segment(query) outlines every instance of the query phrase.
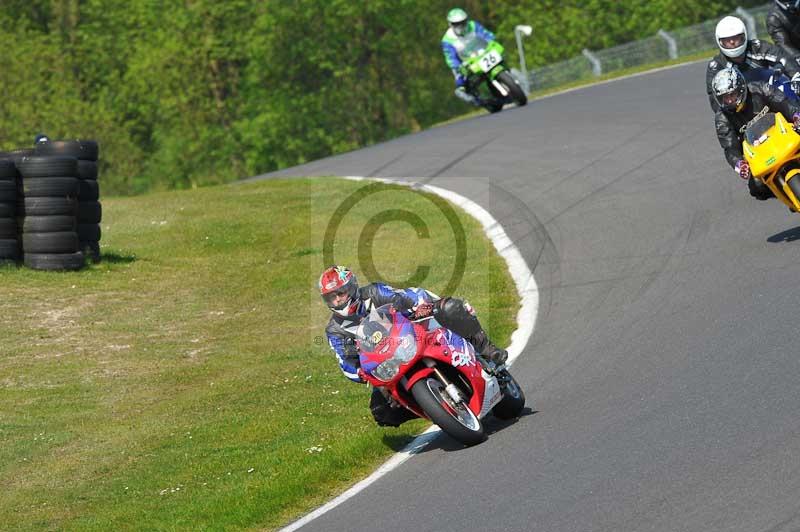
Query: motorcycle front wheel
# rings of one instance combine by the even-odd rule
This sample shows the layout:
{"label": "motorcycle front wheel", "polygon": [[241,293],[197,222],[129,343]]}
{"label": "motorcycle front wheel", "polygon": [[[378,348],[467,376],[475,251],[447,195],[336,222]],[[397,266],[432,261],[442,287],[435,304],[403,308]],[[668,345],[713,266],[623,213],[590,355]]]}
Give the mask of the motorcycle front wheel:
{"label": "motorcycle front wheel", "polygon": [[789,179],[788,183],[788,187],[796,199],[800,200],[800,176],[794,176],[793,178]]}
{"label": "motorcycle front wheel", "polygon": [[504,71],[497,75],[497,80],[503,84],[508,90],[511,98],[519,107],[527,105],[527,97],[524,91],[511,74],[507,71]]}
{"label": "motorcycle front wheel", "polygon": [[464,401],[455,402],[445,390],[445,386],[436,378],[431,376],[418,381],[413,385],[411,390],[413,397],[429,418],[445,432],[452,437],[465,445],[470,446],[483,442],[487,439],[480,419],[472,412]]}

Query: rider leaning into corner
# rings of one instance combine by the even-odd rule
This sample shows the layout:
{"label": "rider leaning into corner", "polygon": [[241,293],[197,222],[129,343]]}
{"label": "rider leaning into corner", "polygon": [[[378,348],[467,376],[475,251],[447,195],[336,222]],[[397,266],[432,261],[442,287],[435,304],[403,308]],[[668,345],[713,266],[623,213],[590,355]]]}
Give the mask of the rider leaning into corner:
{"label": "rider leaning into corner", "polygon": [[796,57],[800,56],[800,0],[775,0],[768,13],[766,19],[766,24],[768,32],[774,43],[782,48],[789,57]]}
{"label": "rider leaning into corner", "polygon": [[[506,351],[497,347],[488,337],[469,303],[459,299],[448,297],[441,298],[421,288],[395,289],[383,283],[372,283],[360,288],[355,275],[350,269],[340,266],[332,266],[324,271],[320,277],[318,287],[323,300],[333,313],[326,328],[327,339],[337,358],[341,370],[347,378],[358,383],[365,383],[360,374],[359,356],[355,341],[357,328],[372,309],[390,303],[408,318],[415,319],[432,316],[439,324],[460,335],[474,346],[479,358],[499,365],[505,362],[508,355]],[[374,388],[370,400],[370,409],[375,420],[381,426],[397,426],[406,421],[416,417],[412,412],[392,402],[381,388]]]}
{"label": "rider leaning into corner", "polygon": [[441,44],[447,66],[451,69],[455,78],[455,95],[466,102],[476,106],[481,105],[478,97],[467,92],[466,81],[459,69],[462,63],[458,53],[459,49],[463,48],[463,43],[466,37],[474,33],[489,43],[495,40],[495,35],[475,20],[470,20],[466,12],[458,7],[448,11],[447,18],[449,27],[442,37]]}
{"label": "rider leaning into corner", "polygon": [[712,94],[719,109],[715,114],[715,125],[718,139],[728,162],[737,174],[743,179],[747,179],[751,196],[761,201],[775,196],[766,185],[752,177],[749,166],[744,157],[742,146],[745,126],[766,108],[771,112],[780,113],[794,124],[795,130],[800,129],[800,105],[787,98],[782,92],[765,82],[753,82],[748,84],[737,68],[721,70],[712,78]]}
{"label": "rider leaning into corner", "polygon": [[708,63],[706,75],[706,88],[711,106],[715,112],[719,110],[717,102],[712,93],[712,81],[717,73],[724,69],[735,67],[739,70],[748,82],[757,81],[765,81],[772,70],[780,70],[791,79],[792,89],[800,95],[800,64],[794,56],[789,56],[779,47],[757,39],[749,40],[746,27],[742,20],[736,17],[727,16],[720,20],[716,27],[715,36],[720,52]]}

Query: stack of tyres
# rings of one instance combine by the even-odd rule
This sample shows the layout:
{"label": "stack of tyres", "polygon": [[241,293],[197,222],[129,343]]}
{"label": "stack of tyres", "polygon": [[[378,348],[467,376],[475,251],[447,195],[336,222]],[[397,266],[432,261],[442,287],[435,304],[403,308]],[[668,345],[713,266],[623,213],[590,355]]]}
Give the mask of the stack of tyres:
{"label": "stack of tyres", "polygon": [[84,255],[79,249],[76,218],[78,190],[77,161],[74,157],[46,156],[35,155],[18,159],[17,168],[22,177],[22,217],[17,221],[20,227],[24,264],[30,268],[42,270],[78,270],[85,265]]}
{"label": "stack of tyres", "polygon": [[17,237],[16,213],[17,209],[17,181],[18,175],[14,161],[7,159],[0,159],[0,264],[15,263],[19,257],[19,243]]}
{"label": "stack of tyres", "polygon": [[79,180],[79,187],[77,213],[77,232],[80,244],[80,249],[95,262],[100,262],[100,254],[99,241],[101,237],[100,223],[102,218],[102,209],[99,200],[98,172],[97,165],[99,150],[97,142],[92,140],[55,140],[38,143],[35,148],[36,155],[54,157],[73,157],[77,159],[77,176]]}

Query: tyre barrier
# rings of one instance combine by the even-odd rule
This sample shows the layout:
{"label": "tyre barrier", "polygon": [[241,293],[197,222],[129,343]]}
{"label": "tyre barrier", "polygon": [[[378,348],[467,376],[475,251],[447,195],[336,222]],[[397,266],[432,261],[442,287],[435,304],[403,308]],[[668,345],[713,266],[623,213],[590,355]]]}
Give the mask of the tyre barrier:
{"label": "tyre barrier", "polygon": [[0,263],[15,263],[19,258],[19,243],[17,237],[17,225],[16,221],[17,205],[17,183],[18,175],[16,167],[13,161],[9,159],[0,159]]}
{"label": "tyre barrier", "polygon": [[35,150],[37,154],[53,157],[74,157],[77,162],[78,192],[78,205],[77,216],[79,249],[91,260],[96,263],[100,262],[100,223],[103,218],[103,210],[100,204],[100,187],[97,181],[97,160],[100,150],[96,142],[92,140],[57,140],[37,144]]}
{"label": "tyre barrier", "polygon": [[97,162],[99,150],[97,142],[90,140],[47,140],[36,144],[34,148],[0,152],[0,262],[22,263],[30,268],[42,270],[78,270],[85,266],[87,257],[99,263],[102,210],[99,200],[99,192]]}
{"label": "tyre barrier", "polygon": [[78,178],[77,207],[76,213],[79,248],[86,256],[96,263],[101,260],[99,242],[101,234],[100,225],[102,218],[102,208],[99,202],[100,195],[99,191],[97,163],[100,148],[95,140],[56,140],[37,143],[34,152],[38,155],[51,158],[69,157],[76,160],[75,176]]}
{"label": "tyre barrier", "polygon": [[34,269],[55,270],[77,270],[84,266],[83,256],[78,260],[76,254],[80,252],[77,231],[77,200],[79,189],[77,158],[58,154],[54,155],[39,155],[35,149],[33,154],[17,160],[16,165],[21,177],[22,216],[18,219],[24,264]]}

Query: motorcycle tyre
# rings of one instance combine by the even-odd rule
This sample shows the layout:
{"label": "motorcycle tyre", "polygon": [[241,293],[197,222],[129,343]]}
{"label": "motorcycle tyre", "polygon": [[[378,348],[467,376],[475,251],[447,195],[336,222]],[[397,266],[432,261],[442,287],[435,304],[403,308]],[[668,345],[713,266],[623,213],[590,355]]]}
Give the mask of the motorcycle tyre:
{"label": "motorcycle tyre", "polygon": [[495,101],[491,101],[484,104],[484,108],[490,113],[494,114],[499,112],[503,110],[504,104],[501,102]]}
{"label": "motorcycle tyre", "polygon": [[800,176],[796,175],[790,179],[787,183],[788,187],[798,200],[800,200]]}
{"label": "motorcycle tyre", "polygon": [[497,80],[503,84],[509,91],[509,97],[515,102],[517,106],[521,107],[527,105],[527,97],[521,87],[514,78],[508,71],[504,71],[497,75]]}
{"label": "motorcycle tyre", "polygon": [[482,423],[476,417],[478,424],[478,430],[472,430],[462,424],[449,413],[443,407],[427,386],[428,380],[433,380],[444,389],[444,387],[439,380],[429,376],[418,381],[412,386],[411,393],[418,404],[430,419],[446,433],[455,439],[467,446],[479,444],[487,439]]}
{"label": "motorcycle tyre", "polygon": [[[512,375],[506,370],[504,370],[509,381],[506,385],[502,387],[503,399],[491,410],[495,417],[504,420],[518,418],[522,412],[525,405],[526,400],[524,392]],[[517,392],[510,392],[509,387]]]}

